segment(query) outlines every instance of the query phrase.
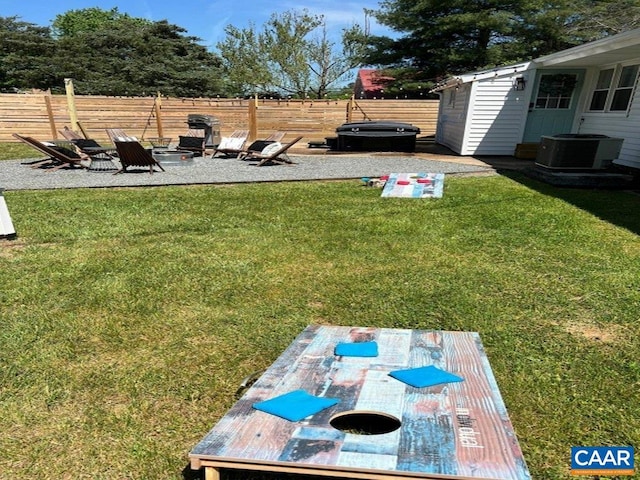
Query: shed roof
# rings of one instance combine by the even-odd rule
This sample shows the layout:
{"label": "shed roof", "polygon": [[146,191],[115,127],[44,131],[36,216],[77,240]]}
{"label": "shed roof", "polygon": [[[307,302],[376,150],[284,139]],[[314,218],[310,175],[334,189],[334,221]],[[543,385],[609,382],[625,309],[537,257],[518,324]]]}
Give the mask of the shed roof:
{"label": "shed roof", "polygon": [[527,62],[518,64],[498,67],[494,69],[472,72],[448,78],[434,87],[431,91],[436,92],[444,90],[448,88],[455,87],[465,83],[468,83],[480,80],[499,77],[525,71],[528,69],[531,62]]}

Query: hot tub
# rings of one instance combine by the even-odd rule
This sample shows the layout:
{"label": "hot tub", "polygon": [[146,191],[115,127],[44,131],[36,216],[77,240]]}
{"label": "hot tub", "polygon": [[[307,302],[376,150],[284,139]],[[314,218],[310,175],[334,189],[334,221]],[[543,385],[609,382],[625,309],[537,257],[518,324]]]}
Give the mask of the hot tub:
{"label": "hot tub", "polygon": [[384,151],[415,152],[416,137],[420,129],[410,124],[390,121],[371,121],[369,122],[355,122],[345,123],[336,129],[337,137],[336,141],[330,144],[335,150],[346,151]]}
{"label": "hot tub", "polygon": [[175,150],[153,149],[152,154],[153,158],[163,166],[184,166],[193,164],[194,160],[194,152],[181,151]]}

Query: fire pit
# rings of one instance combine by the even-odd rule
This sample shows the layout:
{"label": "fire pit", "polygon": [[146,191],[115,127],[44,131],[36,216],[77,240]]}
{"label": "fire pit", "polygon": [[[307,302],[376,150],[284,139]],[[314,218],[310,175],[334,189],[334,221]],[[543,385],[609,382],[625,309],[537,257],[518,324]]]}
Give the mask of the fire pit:
{"label": "fire pit", "polygon": [[163,166],[184,166],[193,164],[194,160],[194,152],[189,152],[174,150],[154,150],[152,153],[153,158],[157,161]]}

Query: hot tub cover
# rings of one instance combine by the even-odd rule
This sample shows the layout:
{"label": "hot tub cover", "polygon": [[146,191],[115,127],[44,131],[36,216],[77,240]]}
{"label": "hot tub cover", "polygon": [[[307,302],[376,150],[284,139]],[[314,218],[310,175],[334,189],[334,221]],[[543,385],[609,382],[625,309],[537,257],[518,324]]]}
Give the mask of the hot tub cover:
{"label": "hot tub cover", "polygon": [[369,136],[373,137],[382,136],[414,136],[420,133],[420,128],[407,123],[388,121],[371,121],[369,122],[353,122],[345,123],[336,129],[337,135],[364,136]]}
{"label": "hot tub cover", "polygon": [[342,125],[336,129],[337,135],[336,141],[331,143],[333,149],[340,151],[386,151],[409,152],[415,151],[416,135],[421,132],[419,128],[407,123],[391,121],[371,121],[369,122],[350,122]]}

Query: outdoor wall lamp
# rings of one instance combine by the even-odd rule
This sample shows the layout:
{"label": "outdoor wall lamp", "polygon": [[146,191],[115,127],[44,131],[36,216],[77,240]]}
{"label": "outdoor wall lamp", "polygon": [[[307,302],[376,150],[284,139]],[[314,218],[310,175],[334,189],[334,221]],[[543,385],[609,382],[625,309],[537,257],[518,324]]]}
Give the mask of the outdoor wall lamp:
{"label": "outdoor wall lamp", "polygon": [[514,89],[517,91],[521,91],[525,90],[526,85],[526,81],[524,77],[520,76],[521,77],[516,77],[513,82]]}

